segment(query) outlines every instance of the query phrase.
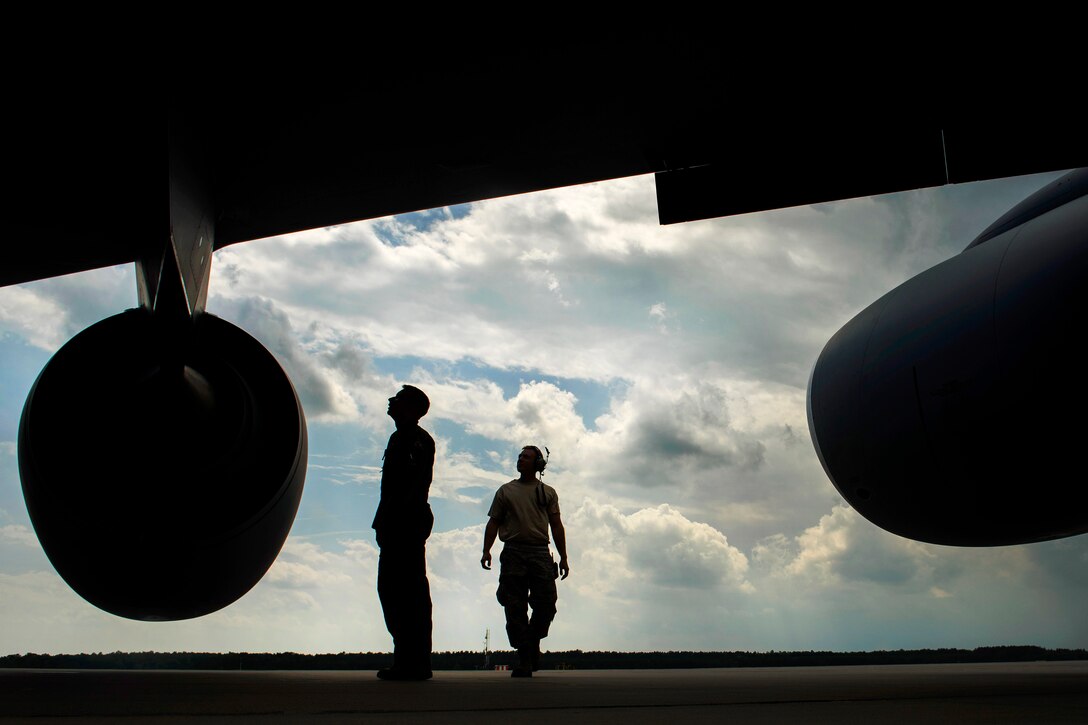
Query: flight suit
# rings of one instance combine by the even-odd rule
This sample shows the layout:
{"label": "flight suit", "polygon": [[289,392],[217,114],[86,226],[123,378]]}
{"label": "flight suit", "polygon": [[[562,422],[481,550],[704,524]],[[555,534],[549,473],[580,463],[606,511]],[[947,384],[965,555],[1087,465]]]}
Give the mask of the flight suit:
{"label": "flight suit", "polygon": [[380,550],[377,587],[387,628],[394,641],[394,668],[405,670],[430,670],[432,623],[432,605],[426,571],[425,544],[433,526],[434,518],[427,499],[432,478],[435,453],[434,441],[426,431],[416,426],[406,429],[399,429],[391,435],[383,460],[380,502],[372,524]]}

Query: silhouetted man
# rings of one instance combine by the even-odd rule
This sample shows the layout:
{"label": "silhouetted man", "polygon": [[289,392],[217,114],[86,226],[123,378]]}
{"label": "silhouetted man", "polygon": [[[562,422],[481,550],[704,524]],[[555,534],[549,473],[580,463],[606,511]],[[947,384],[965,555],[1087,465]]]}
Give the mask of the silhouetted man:
{"label": "silhouetted man", "polygon": [[[500,558],[501,566],[497,598],[505,611],[509,641],[519,654],[519,665],[511,673],[513,677],[530,677],[538,667],[540,640],[546,637],[556,612],[557,592],[555,581],[561,572],[564,580],[569,574],[564,527],[561,520],[557,492],[537,477],[545,468],[547,460],[537,446],[525,446],[520,453],[516,465],[520,477],[503,485],[495,494],[485,531],[481,564],[484,569],[491,570],[491,549],[497,535],[504,543]],[[561,558],[557,568],[550,552],[548,533],[549,525]],[[528,606],[532,606],[532,619],[528,617]]]}
{"label": "silhouetted man", "polygon": [[390,437],[383,459],[380,500],[373,523],[380,552],[377,587],[387,627],[394,640],[394,662],[391,668],[379,670],[377,677],[388,680],[423,680],[431,678],[431,603],[426,572],[425,543],[431,531],[434,519],[427,499],[433,473],[435,446],[433,438],[417,424],[429,409],[429,399],[419,388],[406,385],[389,401],[388,414],[396,423],[396,430]]}

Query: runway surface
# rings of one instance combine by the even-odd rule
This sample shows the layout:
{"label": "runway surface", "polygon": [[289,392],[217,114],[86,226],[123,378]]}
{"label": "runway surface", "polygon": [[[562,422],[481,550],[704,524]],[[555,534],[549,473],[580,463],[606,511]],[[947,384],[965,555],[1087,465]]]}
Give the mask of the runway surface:
{"label": "runway surface", "polygon": [[579,725],[591,723],[874,723],[1088,723],[1088,662],[1042,662],[1006,664],[598,671],[541,671],[533,679],[512,679],[507,672],[438,672],[430,682],[379,682],[372,671],[270,672],[37,670],[0,670],[0,722],[67,723],[135,722],[168,723],[417,723],[547,725]]}

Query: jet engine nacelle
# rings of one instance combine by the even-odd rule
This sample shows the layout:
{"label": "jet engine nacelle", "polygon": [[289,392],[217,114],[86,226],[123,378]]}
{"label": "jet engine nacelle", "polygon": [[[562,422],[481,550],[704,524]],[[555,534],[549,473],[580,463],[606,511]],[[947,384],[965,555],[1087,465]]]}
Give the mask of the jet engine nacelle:
{"label": "jet engine nacelle", "polygon": [[812,370],[808,394],[809,429],[823,467],[840,493],[868,520],[901,536],[941,544],[977,546],[1012,544],[1057,538],[1088,532],[1088,509],[1081,498],[1088,384],[1081,359],[1088,294],[1088,169],[1068,174],[1008,212],[960,254],[902,284],[856,316],[828,342]]}
{"label": "jet engine nacelle", "polygon": [[268,569],[285,541],[302,495],[308,441],[303,412],[289,379],[271,354],[250,335],[206,312],[180,325],[161,325],[147,309],[135,309],[101,321],[76,336],[54,355],[35,383],[26,402],[19,430],[19,465],[25,499],[36,532],[49,559],[71,587],[91,603],[116,615],[143,620],[173,620],[199,616],[226,606],[247,592]]}

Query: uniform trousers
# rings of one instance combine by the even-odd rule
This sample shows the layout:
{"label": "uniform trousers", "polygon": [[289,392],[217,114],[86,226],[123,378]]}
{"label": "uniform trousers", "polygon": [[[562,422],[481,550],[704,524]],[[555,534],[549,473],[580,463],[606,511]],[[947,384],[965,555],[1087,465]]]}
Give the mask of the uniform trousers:
{"label": "uniform trousers", "polygon": [[[506,543],[500,556],[501,565],[497,598],[506,615],[506,629],[511,646],[518,650],[533,649],[539,645],[539,640],[546,637],[557,610],[556,568],[547,545],[528,546]],[[528,607],[532,607],[532,617],[528,616]]]}
{"label": "uniform trousers", "polygon": [[426,571],[425,539],[392,536],[379,531],[378,542],[380,547],[377,587],[387,628],[394,641],[394,669],[429,670],[432,641],[432,605]]}

